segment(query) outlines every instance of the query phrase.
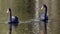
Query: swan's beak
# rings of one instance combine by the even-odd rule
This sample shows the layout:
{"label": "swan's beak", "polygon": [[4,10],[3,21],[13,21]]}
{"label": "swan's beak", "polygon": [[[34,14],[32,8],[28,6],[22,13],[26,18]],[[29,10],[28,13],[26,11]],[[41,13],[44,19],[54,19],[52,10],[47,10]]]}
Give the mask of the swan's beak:
{"label": "swan's beak", "polygon": [[42,11],[44,7],[42,5],[41,9]]}
{"label": "swan's beak", "polygon": [[8,8],[6,13],[10,13],[9,12]]}

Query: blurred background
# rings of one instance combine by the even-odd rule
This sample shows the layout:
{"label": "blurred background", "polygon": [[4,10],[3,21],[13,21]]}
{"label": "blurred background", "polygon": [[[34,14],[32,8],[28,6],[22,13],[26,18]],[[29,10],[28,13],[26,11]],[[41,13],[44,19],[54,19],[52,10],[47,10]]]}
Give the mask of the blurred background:
{"label": "blurred background", "polygon": [[[35,8],[35,4],[38,3],[37,5],[39,5],[39,9],[38,7],[39,10],[38,10],[41,15],[42,12],[44,12],[40,9],[42,4],[46,4],[48,8],[48,16],[49,18],[47,26],[47,34],[60,34],[60,18],[59,20],[60,16],[60,0],[38,0],[38,2],[35,0],[0,0],[0,34],[9,34],[9,25],[8,24],[9,14],[6,13],[7,9],[10,8],[12,9],[12,13],[14,16],[17,15],[19,19],[20,23],[22,20],[23,23],[21,23],[17,26],[19,27],[13,29],[12,34],[41,34],[42,31],[42,34],[44,34],[43,30],[44,32],[44,26],[43,22],[41,22],[33,21],[34,18],[35,20],[36,15],[35,17],[36,12]],[[27,22],[27,23],[24,22],[28,21]],[[38,24],[35,24],[36,23]]]}

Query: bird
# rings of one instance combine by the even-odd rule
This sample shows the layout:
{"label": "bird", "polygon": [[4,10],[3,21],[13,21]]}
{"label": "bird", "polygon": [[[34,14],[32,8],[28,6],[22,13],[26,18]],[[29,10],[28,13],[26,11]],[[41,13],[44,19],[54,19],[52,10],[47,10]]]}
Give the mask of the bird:
{"label": "bird", "polygon": [[48,23],[48,18],[47,11],[47,7],[44,3],[41,8],[41,11],[44,7],[45,8],[44,13],[43,13],[39,16],[41,21],[42,21],[46,23]]}
{"label": "bird", "polygon": [[15,27],[17,27],[19,22],[18,17],[19,16],[12,16],[12,13],[11,8],[8,8],[7,14],[8,12],[9,14],[9,19],[8,23]]}

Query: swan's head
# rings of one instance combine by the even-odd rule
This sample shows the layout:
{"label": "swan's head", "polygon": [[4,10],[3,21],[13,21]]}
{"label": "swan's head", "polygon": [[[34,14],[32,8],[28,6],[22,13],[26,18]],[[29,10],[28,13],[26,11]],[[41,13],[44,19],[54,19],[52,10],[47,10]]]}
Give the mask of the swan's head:
{"label": "swan's head", "polygon": [[47,9],[47,7],[44,3],[41,8],[42,11],[44,8]]}
{"label": "swan's head", "polygon": [[11,12],[11,8],[8,8],[7,11],[7,13]]}

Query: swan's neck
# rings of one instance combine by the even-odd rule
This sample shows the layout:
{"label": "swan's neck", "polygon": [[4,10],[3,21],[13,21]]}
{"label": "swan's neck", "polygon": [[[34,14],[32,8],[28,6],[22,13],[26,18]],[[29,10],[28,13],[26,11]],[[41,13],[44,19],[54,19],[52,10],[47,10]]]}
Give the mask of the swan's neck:
{"label": "swan's neck", "polygon": [[10,10],[10,21],[12,21],[12,12]]}

